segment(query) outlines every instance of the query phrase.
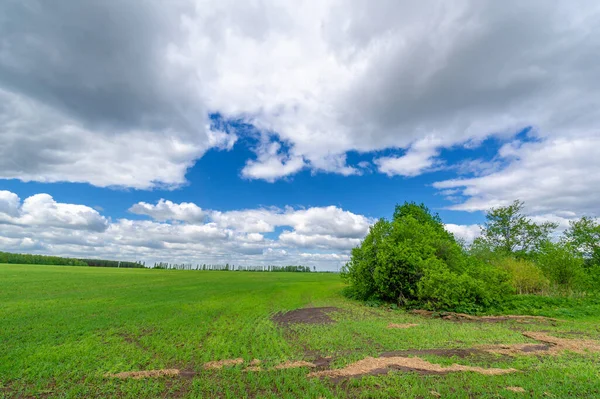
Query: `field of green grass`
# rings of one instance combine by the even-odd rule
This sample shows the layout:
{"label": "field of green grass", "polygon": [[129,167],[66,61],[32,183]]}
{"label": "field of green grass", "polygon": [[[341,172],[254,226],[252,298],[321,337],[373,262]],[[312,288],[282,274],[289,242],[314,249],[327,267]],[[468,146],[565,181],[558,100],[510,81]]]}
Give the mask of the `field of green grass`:
{"label": "field of green grass", "polygon": [[[457,372],[439,375],[397,370],[386,374],[347,378],[308,377],[309,368],[275,369],[286,361],[313,361],[318,358],[331,358],[327,368],[338,369],[369,356],[377,357],[384,352],[422,349],[471,348],[487,345],[526,343],[541,344],[521,334],[527,331],[541,331],[551,336],[581,340],[600,340],[599,306],[571,313],[562,308],[548,309],[549,316],[565,316],[555,322],[540,320],[525,323],[515,320],[493,323],[457,322],[414,315],[398,310],[368,307],[344,298],[340,292],[343,286],[338,275],[319,273],[271,273],[182,271],[15,265],[0,265],[0,398],[239,398],[600,398],[600,353],[525,354],[513,356],[493,355],[460,358],[431,353],[418,356],[425,360],[445,366],[455,363],[486,368],[515,368],[517,372],[500,375],[484,375],[471,372]],[[334,323],[277,325],[271,318],[277,313],[308,307],[337,307],[339,311],[329,313]],[[174,369],[186,371],[183,375],[141,379],[109,377],[115,372]],[[242,358],[244,363],[218,369],[205,369],[206,362]],[[254,359],[260,359],[261,371],[250,371],[245,368]],[[417,325],[401,329],[386,328],[391,323]],[[506,387],[521,387],[524,392],[513,392]]]}

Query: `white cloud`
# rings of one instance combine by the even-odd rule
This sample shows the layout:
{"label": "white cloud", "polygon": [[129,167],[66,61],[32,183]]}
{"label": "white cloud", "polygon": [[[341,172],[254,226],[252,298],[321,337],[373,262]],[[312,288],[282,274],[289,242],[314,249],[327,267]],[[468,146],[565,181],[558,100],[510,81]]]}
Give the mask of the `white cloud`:
{"label": "white cloud", "polygon": [[574,215],[598,215],[597,199],[600,195],[600,161],[598,150],[600,144],[600,137],[596,135],[569,139],[557,138],[534,142],[508,144],[499,151],[499,156],[505,158],[509,165],[501,169],[478,177],[447,180],[435,183],[434,187],[442,190],[459,188],[461,195],[467,199],[451,207],[451,209],[471,211],[486,210],[492,207],[506,205],[517,199],[524,201],[530,214],[544,214],[565,215],[566,211]]}
{"label": "white cloud", "polygon": [[300,256],[305,259],[329,260],[346,262],[350,259],[350,255],[342,255],[334,253],[301,253]]}
{"label": "white cloud", "polygon": [[81,122],[34,100],[3,90],[0,85],[0,134],[2,141],[0,148],[0,179],[18,178],[23,181],[61,182],[88,182],[99,187],[122,186],[143,189],[155,187],[174,187],[185,183],[185,171],[211,146],[217,147],[231,138],[209,131],[206,121],[198,121],[198,134],[185,137],[173,131],[162,132],[132,129],[124,130],[104,127],[92,128]]}
{"label": "white cloud", "polygon": [[[510,135],[528,125],[536,128],[540,137],[565,140],[594,134],[600,120],[599,73],[596,67],[600,36],[600,6],[595,2],[559,0],[550,4],[544,1],[486,2],[463,0],[451,4],[442,0],[420,3],[403,1],[331,0],[304,3],[267,1],[246,3],[230,0],[186,0],[173,3],[125,1],[94,4],[84,2],[71,6],[10,2],[0,5],[0,36],[11,38],[0,43],[0,177],[25,180],[87,182],[100,186],[118,185],[145,189],[157,186],[177,186],[185,183],[185,171],[210,148],[231,148],[237,136],[210,128],[209,112],[254,124],[262,136],[256,159],[248,161],[241,175],[271,181],[308,169],[349,175],[359,172],[345,161],[347,151],[408,150],[406,156],[378,158],[381,172],[411,176],[427,171],[437,164],[440,149],[460,145],[471,147],[489,135]],[[421,141],[433,135],[440,140],[426,151],[415,151]]]}
{"label": "white cloud", "polygon": [[308,235],[300,234],[295,231],[291,232],[287,231],[280,234],[279,239],[284,244],[306,248],[340,249],[349,250],[359,245],[362,240],[358,238],[335,237],[330,235]]}
{"label": "white cloud", "polygon": [[238,210],[223,212],[215,211],[211,212],[211,219],[218,225],[224,228],[230,228],[248,233],[265,233],[272,232],[278,224],[279,215],[282,211],[277,208],[267,209]]}
{"label": "white cloud", "polygon": [[[223,74],[217,76],[218,94],[210,97],[214,108],[223,110],[228,115],[249,115],[248,119],[268,134],[289,144],[289,157],[302,157],[315,170],[325,158],[343,154],[348,150],[369,151],[390,148],[409,148],[433,133],[441,138],[438,144],[426,152],[411,153],[407,159],[384,159],[380,161],[382,172],[414,175],[430,169],[440,148],[463,143],[471,145],[492,134],[510,135],[526,126],[537,126],[542,134],[563,135],[592,128],[598,119],[596,89],[589,82],[598,81],[597,73],[585,57],[597,48],[598,7],[590,3],[576,5],[567,1],[549,6],[543,2],[487,3],[464,1],[449,6],[442,1],[424,4],[390,1],[377,2],[349,1],[340,3],[321,2],[318,7],[293,4],[293,10],[272,7],[266,2],[257,7],[265,17],[259,35],[248,35],[242,28],[222,37],[218,43]],[[269,18],[274,12],[284,15],[285,27]],[[240,54],[248,61],[243,63],[229,62]],[[273,179],[288,172],[278,167],[279,174],[266,176]],[[199,27],[192,36],[203,37]],[[346,171],[346,165],[338,165],[337,170]],[[251,13],[244,22],[253,21]]]}
{"label": "white cloud", "polygon": [[149,204],[144,202],[140,202],[132,206],[129,211],[136,214],[145,215],[149,216],[154,219],[160,221],[176,220],[189,222],[193,223],[196,222],[200,223],[204,221],[206,217],[206,213],[199,207],[196,204],[184,202],[179,204],[176,204],[168,200],[160,199],[156,205]]}
{"label": "white cloud", "polygon": [[304,160],[300,157],[295,157],[286,155],[279,153],[281,146],[277,141],[267,144],[265,149],[259,151],[257,161],[249,160],[246,164],[242,171],[242,176],[252,179],[263,179],[267,181],[272,182],[280,178],[297,172],[305,167]]}
{"label": "white cloud", "polygon": [[480,225],[472,224],[474,225],[465,225],[449,224],[445,224],[445,229],[454,235],[456,239],[462,240],[467,244],[471,244],[481,233],[481,229]]}
{"label": "white cloud", "polygon": [[577,214],[573,212],[562,212],[562,215],[552,214],[544,214],[534,215],[529,218],[534,222],[539,223],[551,222],[557,224],[557,232],[561,232],[569,228],[571,221],[577,219]]}
{"label": "white cloud", "polygon": [[112,223],[107,233],[114,237],[114,240],[125,245],[146,246],[153,247],[157,245],[161,247],[167,244],[177,244],[196,243],[205,245],[218,241],[227,240],[231,237],[232,232],[228,230],[219,228],[215,225],[210,223],[201,225],[179,224],[160,223],[149,221],[136,221],[124,219],[120,219],[117,223]]}
{"label": "white cloud", "polygon": [[[211,221],[224,228],[229,228],[247,233],[266,233],[273,232],[276,227],[291,227],[299,233],[306,235],[331,235],[344,238],[357,238],[364,237],[368,232],[369,226],[374,223],[373,219],[347,211],[334,206],[326,207],[313,207],[306,209],[296,209],[289,207],[284,209],[272,208],[237,210],[224,212],[216,211],[206,211]],[[190,223],[193,220],[187,219]]]}
{"label": "white cloud", "polygon": [[368,232],[370,225],[374,223],[374,220],[339,208],[334,206],[316,207],[298,210],[293,210],[289,209],[285,212],[283,225],[288,225],[292,227],[299,233],[306,235],[313,235],[318,234],[346,238],[363,238]]}
{"label": "white cloud", "polygon": [[13,217],[18,217],[20,205],[20,198],[15,194],[11,192],[4,190],[0,190],[0,214],[4,214],[3,216],[4,218],[8,217],[12,218]]}
{"label": "white cloud", "polygon": [[441,145],[441,140],[429,137],[418,141],[412,145],[405,155],[398,157],[383,157],[375,159],[374,162],[378,167],[379,171],[390,176],[395,175],[412,176],[416,176],[423,173],[424,171],[433,169],[437,162],[435,158],[440,154],[437,148]]}
{"label": "white cloud", "polygon": [[0,224],[4,223],[24,226],[55,227],[66,229],[87,230],[101,232],[108,228],[109,222],[106,218],[102,216],[94,209],[90,207],[82,205],[66,204],[56,202],[49,194],[36,194],[25,199],[21,205],[19,197],[15,194],[7,191],[0,191]]}
{"label": "white cloud", "polygon": [[170,52],[171,43],[180,39],[180,16],[187,8],[184,4],[161,7],[157,4],[124,1],[96,3],[56,4],[51,7],[44,3],[14,2],[0,4],[0,37],[11,39],[0,41],[0,178],[15,178],[25,181],[54,182],[58,181],[87,182],[100,187],[123,186],[144,189],[155,187],[174,187],[185,183],[185,171],[211,147],[227,148],[236,137],[211,130],[206,105],[199,94],[200,79],[195,70],[183,66]]}

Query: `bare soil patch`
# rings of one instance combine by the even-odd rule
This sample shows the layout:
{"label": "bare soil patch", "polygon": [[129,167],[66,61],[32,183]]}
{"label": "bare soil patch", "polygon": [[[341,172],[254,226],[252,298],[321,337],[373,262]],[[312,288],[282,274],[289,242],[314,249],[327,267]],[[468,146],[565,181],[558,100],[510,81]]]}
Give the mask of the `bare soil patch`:
{"label": "bare soil patch", "polygon": [[245,361],[241,358],[238,358],[234,359],[226,359],[217,361],[213,361],[205,363],[203,366],[204,369],[220,369],[226,366],[232,366],[236,365],[241,364]]}
{"label": "bare soil patch", "polygon": [[279,369],[277,370],[284,369],[298,368],[305,367],[314,368],[317,366],[316,365],[310,362],[304,361],[287,361],[285,362],[275,366],[274,369]]}
{"label": "bare soil patch", "polygon": [[407,323],[399,324],[395,323],[391,323],[386,327],[389,329],[405,329],[418,326],[418,324],[412,323]]}
{"label": "bare soil patch", "polygon": [[136,379],[149,378],[153,378],[167,376],[176,376],[180,375],[180,370],[176,369],[162,369],[158,370],[152,370],[140,371],[124,372],[113,374],[106,374],[106,377],[115,378],[127,379],[128,378]]}
{"label": "bare soil patch", "polygon": [[312,361],[313,365],[314,364],[317,369],[321,370],[329,368],[330,365],[334,358],[330,357],[320,357]]}
{"label": "bare soil patch", "polygon": [[582,339],[569,339],[554,337],[542,332],[526,332],[522,334],[525,336],[550,345],[549,351],[570,351],[578,353],[585,353],[586,351],[593,352],[600,352],[600,342],[594,340]]}
{"label": "bare soil patch", "polygon": [[489,316],[475,316],[463,313],[445,312],[438,312],[423,310],[414,310],[410,312],[423,317],[432,318],[440,318],[445,320],[461,322],[499,323],[498,322],[514,321],[520,323],[528,324],[538,322],[555,323],[561,321],[557,319],[540,316],[511,315]]}
{"label": "bare soil patch", "polygon": [[580,339],[568,339],[551,336],[543,332],[524,332],[523,335],[529,338],[542,342],[541,344],[517,344],[481,346],[479,349],[491,353],[509,355],[543,354],[556,355],[566,351],[569,351],[582,354],[588,352],[592,352],[596,353],[600,352],[600,342],[594,340]]}
{"label": "bare soil patch", "polygon": [[503,355],[511,356],[520,355],[531,355],[550,354],[551,345],[543,344],[501,344],[497,345],[486,345],[480,347],[481,350],[489,353]]}
{"label": "bare soil patch", "polygon": [[258,365],[258,363],[254,364],[250,363],[250,366],[245,368],[244,371],[249,372],[255,372],[275,370],[280,370],[287,369],[308,367],[309,368],[316,368],[321,367],[316,364],[311,362],[305,361],[286,361],[275,366],[269,369],[264,369]]}
{"label": "bare soil patch", "polygon": [[335,378],[346,377],[354,377],[372,374],[379,374],[386,373],[391,370],[411,371],[429,374],[445,374],[451,372],[469,371],[487,375],[498,375],[516,372],[518,371],[515,369],[486,368],[454,364],[447,367],[432,363],[417,357],[382,357],[378,358],[368,357],[351,364],[341,369],[317,371],[309,373],[308,377],[331,377]]}
{"label": "bare soil patch", "polygon": [[518,355],[530,355],[543,354],[556,355],[566,351],[569,351],[582,354],[588,352],[600,353],[600,342],[592,340],[568,339],[551,336],[543,332],[524,332],[523,335],[527,337],[542,342],[539,344],[517,344],[487,345],[481,346],[477,349],[490,353],[507,355],[511,356]]}
{"label": "bare soil patch", "polygon": [[505,389],[513,392],[522,393],[526,392],[525,388],[513,386],[508,386],[510,387],[506,387]]}
{"label": "bare soil patch", "polygon": [[309,308],[298,309],[283,313],[281,312],[275,314],[272,318],[273,321],[279,325],[285,327],[291,324],[301,323],[304,324],[330,324],[335,322],[329,315],[328,313],[340,311],[340,309],[335,307],[313,307]]}

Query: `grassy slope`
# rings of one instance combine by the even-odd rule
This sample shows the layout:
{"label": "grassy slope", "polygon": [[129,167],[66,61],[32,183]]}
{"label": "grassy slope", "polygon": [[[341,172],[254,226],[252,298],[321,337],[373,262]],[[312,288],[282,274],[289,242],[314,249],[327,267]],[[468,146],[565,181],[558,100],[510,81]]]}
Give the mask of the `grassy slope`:
{"label": "grassy slope", "polygon": [[[121,398],[190,397],[270,397],[305,398],[363,397],[367,398],[430,397],[432,389],[446,397],[545,397],[563,398],[574,397],[600,397],[599,355],[566,355],[559,357],[521,357],[513,359],[498,358],[479,363],[496,367],[514,367],[525,372],[501,376],[485,376],[468,373],[459,373],[442,376],[422,376],[411,373],[395,373],[334,384],[325,380],[307,379],[305,368],[246,374],[240,367],[218,371],[202,371],[202,363],[207,361],[241,357],[248,361],[257,357],[270,366],[285,360],[301,360],[313,353],[335,356],[334,367],[340,367],[369,355],[375,356],[384,351],[427,348],[468,347],[479,344],[528,342],[511,324],[461,324],[438,320],[426,320],[397,311],[366,308],[341,297],[339,276],[331,274],[172,271],[12,265],[0,265],[0,397],[117,397]],[[336,306],[347,310],[336,315],[337,324],[316,326],[298,326],[286,334],[269,320],[272,313],[307,306]],[[141,380],[120,380],[103,378],[104,373],[174,367],[202,372],[192,379],[169,378]],[[573,318],[557,326],[519,325],[520,329],[583,332],[586,337],[600,339],[596,316],[578,319]],[[384,327],[391,322],[399,323],[412,322],[420,326],[404,330],[391,330]],[[467,359],[447,359],[428,356],[428,360],[443,363],[478,364]],[[514,393],[504,390],[505,386],[522,386],[528,393]]]}

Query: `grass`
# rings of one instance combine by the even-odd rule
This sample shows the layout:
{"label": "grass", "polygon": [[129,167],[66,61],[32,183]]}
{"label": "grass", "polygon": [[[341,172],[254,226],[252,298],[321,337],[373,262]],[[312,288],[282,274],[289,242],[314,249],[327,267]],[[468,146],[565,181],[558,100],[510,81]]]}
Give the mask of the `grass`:
{"label": "grass", "polygon": [[[161,397],[222,398],[434,398],[438,395],[449,398],[579,398],[600,397],[600,356],[596,354],[566,354],[559,356],[520,356],[513,358],[494,356],[482,359],[452,359],[436,356],[423,356],[426,360],[445,365],[453,363],[517,369],[523,372],[498,376],[487,376],[471,373],[425,376],[410,372],[398,372],[336,382],[325,379],[307,378],[306,368],[245,373],[241,365],[219,370],[203,370],[204,362],[233,358],[260,359],[267,368],[288,360],[308,360],[315,356],[332,356],[334,369],[386,351],[435,348],[467,348],[483,344],[530,342],[518,330],[544,330],[557,336],[573,337],[573,331],[586,338],[600,340],[596,300],[573,299],[543,304],[527,298],[514,302],[514,309],[524,311],[529,308],[566,319],[557,325],[502,323],[456,323],[438,319],[425,319],[397,310],[366,307],[341,296],[342,284],[336,274],[293,273],[208,272],[15,265],[0,265],[0,398],[156,398]],[[333,315],[337,323],[321,325],[293,325],[285,330],[273,323],[270,318],[274,313],[310,306],[334,306],[344,310]],[[106,378],[105,373],[175,368],[198,372],[193,378],[171,377],[139,380]],[[416,327],[398,330],[385,328],[388,323],[417,323]],[[506,390],[508,386],[520,386],[527,392],[517,393]]]}

